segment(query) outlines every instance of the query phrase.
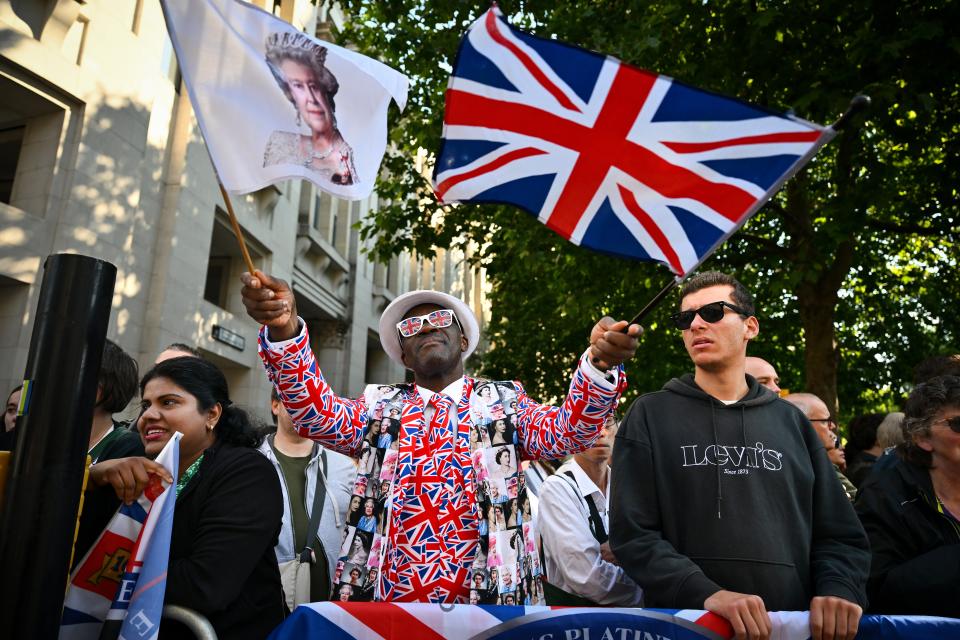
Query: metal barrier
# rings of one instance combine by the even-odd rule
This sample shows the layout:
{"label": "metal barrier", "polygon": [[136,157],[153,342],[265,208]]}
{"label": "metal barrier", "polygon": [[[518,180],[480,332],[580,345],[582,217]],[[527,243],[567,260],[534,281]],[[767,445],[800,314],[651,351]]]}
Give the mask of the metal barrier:
{"label": "metal barrier", "polygon": [[194,610],[178,605],[164,605],[162,618],[179,622],[185,626],[200,640],[217,640],[218,637],[212,625],[208,619]]}

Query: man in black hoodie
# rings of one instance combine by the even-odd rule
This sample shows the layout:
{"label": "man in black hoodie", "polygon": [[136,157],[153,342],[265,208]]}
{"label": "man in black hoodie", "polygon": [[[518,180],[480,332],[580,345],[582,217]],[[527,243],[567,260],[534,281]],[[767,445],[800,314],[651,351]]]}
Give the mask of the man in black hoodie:
{"label": "man in black hoodie", "polygon": [[800,410],[763,389],[745,370],[746,347],[759,331],[751,294],[731,276],[710,271],[691,278],[681,292],[681,312],[672,315],[695,367],[695,374],[669,381],[662,390],[639,398],[630,409],[617,436],[612,465],[611,548],[628,575],[644,589],[647,607],[707,609],[729,620],[738,638],[768,638],[772,629],[767,610],[809,610],[812,638],[854,638],[866,600],[865,587],[870,560],[866,535],[838,482],[818,436]]}

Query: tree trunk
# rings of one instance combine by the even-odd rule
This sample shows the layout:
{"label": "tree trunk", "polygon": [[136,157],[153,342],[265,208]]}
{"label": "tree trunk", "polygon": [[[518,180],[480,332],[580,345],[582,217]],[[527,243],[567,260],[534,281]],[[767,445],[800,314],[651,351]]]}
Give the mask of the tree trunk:
{"label": "tree trunk", "polygon": [[791,237],[790,252],[791,268],[798,269],[804,275],[795,288],[804,336],[804,360],[805,382],[803,390],[821,398],[835,417],[839,411],[837,384],[837,374],[840,362],[840,351],[836,341],[834,325],[835,309],[838,299],[838,292],[853,263],[856,235],[848,236],[837,244],[834,256],[827,254],[830,243],[819,241],[813,223],[814,214],[806,192],[807,176],[802,172],[788,184],[784,220]]}
{"label": "tree trunk", "polygon": [[832,415],[836,416],[838,411],[837,376],[839,361],[839,350],[835,340],[834,323],[834,313],[837,296],[836,289],[832,290],[818,283],[804,283],[797,289],[798,304],[805,340],[804,351],[805,391],[814,394],[824,401]]}

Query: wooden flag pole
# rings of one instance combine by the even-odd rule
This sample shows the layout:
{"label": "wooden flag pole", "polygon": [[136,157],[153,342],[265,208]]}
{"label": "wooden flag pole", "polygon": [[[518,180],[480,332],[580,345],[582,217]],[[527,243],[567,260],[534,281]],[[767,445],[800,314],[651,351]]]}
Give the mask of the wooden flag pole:
{"label": "wooden flag pole", "polygon": [[218,178],[218,184],[226,205],[232,227],[238,241],[244,261],[250,274],[255,274],[255,268],[245,242],[244,236],[240,227],[228,193]]}

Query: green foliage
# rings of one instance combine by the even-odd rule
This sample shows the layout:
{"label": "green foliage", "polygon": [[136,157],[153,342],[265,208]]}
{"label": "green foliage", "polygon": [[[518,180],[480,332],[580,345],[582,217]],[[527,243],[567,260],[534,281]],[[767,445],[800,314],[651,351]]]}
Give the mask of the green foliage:
{"label": "green foliage", "polygon": [[[546,1],[502,1],[501,8],[515,26],[605,53],[690,83],[822,123],[834,120],[858,91],[872,96],[873,109],[832,143],[704,266],[731,271],[758,295],[762,333],[750,351],[776,364],[787,387],[837,395],[844,415],[896,407],[914,365],[929,354],[960,351],[960,319],[952,311],[960,294],[957,264],[960,229],[957,191],[960,175],[960,37],[951,26],[959,22],[959,2],[886,1],[801,3],[723,0],[714,2]],[[385,256],[407,248],[428,256],[434,247],[476,241],[493,284],[491,338],[493,346],[482,363],[483,372],[494,377],[516,376],[536,395],[552,399],[562,394],[567,370],[586,345],[589,329],[603,313],[629,318],[670,279],[665,267],[631,263],[587,252],[561,240],[518,209],[489,205],[439,206],[416,160],[421,149],[433,154],[439,147],[444,90],[461,35],[487,6],[453,0],[409,0],[379,3],[350,0],[340,3],[354,19],[343,38],[410,75],[413,81],[408,109],[391,124],[393,151],[386,162],[387,176],[377,187],[390,202],[362,232],[378,236],[376,251]],[[677,335],[664,324],[672,300],[651,316],[638,358],[629,366],[632,393],[649,391],[690,367]]]}

